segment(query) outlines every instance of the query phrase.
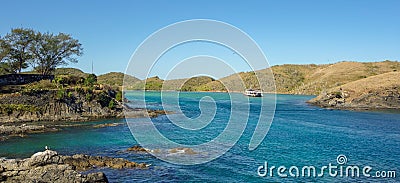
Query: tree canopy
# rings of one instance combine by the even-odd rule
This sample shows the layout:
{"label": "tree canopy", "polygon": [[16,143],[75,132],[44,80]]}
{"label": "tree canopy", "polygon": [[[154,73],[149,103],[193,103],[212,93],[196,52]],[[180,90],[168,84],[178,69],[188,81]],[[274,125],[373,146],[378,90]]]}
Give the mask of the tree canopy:
{"label": "tree canopy", "polygon": [[12,32],[5,35],[4,38],[0,39],[0,57],[3,62],[2,65],[3,72],[16,73],[20,73],[22,69],[28,68],[28,61],[32,60],[33,58],[31,51],[32,44],[34,36],[34,31],[30,29],[17,28],[10,31]]}
{"label": "tree canopy", "polygon": [[68,64],[68,62],[76,63],[77,59],[76,56],[80,56],[83,54],[82,47],[79,41],[64,33],[60,33],[56,35],[52,33],[43,33],[30,29],[19,28],[15,29],[12,29],[10,33],[6,34],[3,38],[0,38],[0,59],[1,63],[0,65],[1,73],[20,73],[22,69],[28,68],[28,64],[30,64],[36,72],[43,74],[50,74],[59,66]]}

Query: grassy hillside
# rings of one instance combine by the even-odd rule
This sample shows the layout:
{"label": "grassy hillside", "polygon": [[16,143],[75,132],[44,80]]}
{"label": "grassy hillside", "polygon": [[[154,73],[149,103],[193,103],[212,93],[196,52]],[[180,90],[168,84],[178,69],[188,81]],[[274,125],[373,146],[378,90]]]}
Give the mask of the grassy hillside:
{"label": "grassy hillside", "polygon": [[325,107],[348,108],[400,108],[400,84],[399,80],[400,76],[400,71],[395,71],[368,77],[347,83],[330,89],[326,92],[324,92],[315,98],[308,102]]}
{"label": "grassy hillside", "polygon": [[216,80],[210,77],[205,76],[201,76],[199,77],[194,77],[187,80],[184,83],[180,89],[182,91],[209,91],[209,89],[202,86],[210,82],[214,81]]}
{"label": "grassy hillside", "polygon": [[324,65],[320,66],[313,71],[307,74],[304,81],[302,85],[297,87],[289,93],[310,94],[318,94],[328,89],[348,83],[354,81],[372,76],[389,72],[400,70],[400,62],[383,61],[385,62],[371,62],[367,63],[357,62],[341,62],[334,64]]}
{"label": "grassy hillside", "polygon": [[207,84],[216,81],[213,78],[205,76],[201,76],[199,77],[195,77],[187,79],[180,79],[168,80],[164,81],[158,77],[154,77],[146,79],[146,81],[141,81],[134,83],[131,87],[127,88],[130,89],[139,90],[144,88],[147,90],[162,90],[160,89],[166,90],[187,91],[212,91],[212,88],[205,86]]}
{"label": "grassy hillside", "polygon": [[155,77],[147,78],[146,80],[142,80],[134,83],[130,86],[127,87],[127,89],[132,90],[144,90],[142,89],[149,90],[161,90],[164,81],[158,77],[156,75]]}
{"label": "grassy hillside", "polygon": [[139,81],[141,81],[137,78],[120,72],[111,72],[106,74],[100,75],[97,78],[97,82],[100,84],[106,84],[112,86],[122,86],[123,84],[124,77],[126,77],[126,82],[133,84]]}
{"label": "grassy hillside", "polygon": [[56,75],[72,75],[80,77],[82,77],[86,78],[89,74],[82,71],[78,69],[74,68],[57,68],[54,73]]}
{"label": "grassy hillside", "polygon": [[[276,92],[280,93],[297,94],[309,94],[316,95],[331,88],[350,82],[376,75],[394,71],[400,71],[400,62],[384,61],[382,62],[341,62],[333,64],[329,64],[317,65],[313,64],[301,65],[297,65],[289,64],[274,66],[269,69],[265,69],[254,72],[243,72],[220,79],[227,87],[236,91],[242,91],[246,88],[250,88],[261,89],[267,92],[274,91],[271,75],[271,70],[272,70],[276,87]],[[256,74],[258,76],[260,84],[258,84]],[[216,86],[221,90],[224,86]]]}
{"label": "grassy hillside", "polygon": [[[351,82],[377,75],[390,72],[400,71],[400,63],[396,61],[370,62],[353,62],[345,61],[337,63],[317,65],[313,64],[297,65],[289,64],[273,66],[269,69],[264,69],[253,72],[243,72],[231,75],[217,80],[207,77],[199,77],[191,79],[180,79],[164,81],[157,77],[147,79],[146,88],[153,90],[160,90],[162,85],[164,90],[179,90],[179,88],[184,91],[236,91],[241,92],[249,88],[260,89],[266,92],[271,92],[275,91],[279,93],[296,94],[304,94],[317,95],[330,89]],[[138,81],[127,89],[143,89],[144,85],[144,81]]]}

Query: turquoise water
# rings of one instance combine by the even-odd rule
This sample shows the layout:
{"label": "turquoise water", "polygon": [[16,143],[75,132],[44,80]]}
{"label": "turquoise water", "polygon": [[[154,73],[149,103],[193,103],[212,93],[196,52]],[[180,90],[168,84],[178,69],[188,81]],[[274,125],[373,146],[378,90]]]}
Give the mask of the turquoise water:
{"label": "turquoise water", "polygon": [[[395,112],[366,112],[344,111],[323,109],[304,103],[313,96],[278,95],[275,117],[269,132],[264,140],[256,150],[248,151],[248,145],[256,125],[261,104],[259,98],[250,98],[251,110],[249,121],[243,134],[238,141],[227,153],[212,161],[204,164],[187,166],[171,164],[160,160],[148,154],[129,153],[124,150],[136,143],[124,119],[96,121],[92,123],[124,123],[120,126],[101,128],[92,128],[91,126],[62,128],[62,131],[42,134],[32,134],[25,138],[12,138],[7,141],[0,142],[0,157],[28,157],[36,151],[43,150],[45,145],[63,154],[85,153],[85,154],[121,157],[138,162],[144,162],[152,164],[151,168],[147,170],[115,170],[104,168],[100,170],[105,172],[111,182],[175,182],[179,181],[188,182],[309,182],[400,182],[399,175],[394,178],[350,177],[331,177],[326,170],[323,177],[291,177],[283,178],[278,176],[276,170],[272,176],[259,177],[256,170],[267,161],[269,166],[278,166],[292,167],[315,166],[319,174],[320,167],[330,164],[338,165],[336,158],[341,154],[347,157],[347,165],[356,165],[362,168],[366,166],[372,167],[370,173],[373,177],[376,171],[395,171],[399,174],[400,160],[400,114]],[[230,108],[234,105],[246,105],[239,101],[231,105],[228,93],[181,93],[179,102],[181,109],[186,116],[194,118],[200,115],[198,101],[204,96],[211,96],[216,102],[217,109],[214,120],[199,133],[181,129],[171,123],[164,115],[152,120],[154,125],[167,137],[184,144],[199,144],[215,138],[225,127],[230,114]],[[159,93],[150,92],[145,96],[149,108],[162,109]],[[133,107],[138,96],[138,92],[127,92],[126,97],[132,101]]]}

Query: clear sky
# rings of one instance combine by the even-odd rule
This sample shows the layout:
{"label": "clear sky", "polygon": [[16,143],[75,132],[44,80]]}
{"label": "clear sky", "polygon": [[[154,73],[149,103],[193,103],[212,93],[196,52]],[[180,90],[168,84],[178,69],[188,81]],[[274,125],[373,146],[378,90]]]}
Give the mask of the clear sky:
{"label": "clear sky", "polygon": [[365,61],[400,60],[400,0],[337,0],[333,1],[315,0],[234,1],[226,0],[177,1],[173,0],[141,0],[91,1],[65,0],[61,1],[47,0],[30,1],[15,0],[1,1],[0,22],[0,35],[7,33],[11,28],[24,27],[42,31],[69,33],[83,44],[84,53],[77,64],[70,64],[69,67],[77,67],[86,72],[91,72],[91,62],[94,62],[94,73],[99,74],[115,71],[123,72],[134,50],[153,32],[175,22],[192,19],[212,19],[226,22],[239,28],[251,36],[259,45],[267,56],[270,65],[316,63],[314,64],[329,63],[346,60],[355,61]]}

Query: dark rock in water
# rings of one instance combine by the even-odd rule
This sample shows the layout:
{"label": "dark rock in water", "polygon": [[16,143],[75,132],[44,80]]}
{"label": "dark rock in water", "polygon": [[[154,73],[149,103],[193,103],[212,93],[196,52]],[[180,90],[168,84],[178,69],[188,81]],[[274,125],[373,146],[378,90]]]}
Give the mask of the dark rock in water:
{"label": "dark rock in water", "polygon": [[171,114],[173,113],[172,111],[158,110],[153,110],[147,109],[147,110],[143,108],[130,108],[129,106],[125,105],[124,106],[124,117],[127,118],[137,118],[148,117],[153,118],[157,117],[161,115]]}
{"label": "dark rock in water", "polygon": [[105,167],[121,169],[122,168],[147,168],[146,164],[140,164],[120,158],[116,158],[82,155],[82,154],[71,156],[63,156],[54,151],[47,150],[45,151],[36,153],[29,158],[20,160],[16,159],[0,159],[0,181],[3,182],[108,182],[108,180],[104,173],[100,172],[87,174],[87,175],[82,174],[78,171],[88,170],[97,167]]}
{"label": "dark rock in water", "polygon": [[95,125],[92,127],[97,128],[112,127],[113,127],[117,126],[122,125],[125,123],[104,123],[106,124],[101,124]]}
{"label": "dark rock in water", "polygon": [[127,151],[140,152],[146,152],[148,151],[144,148],[138,145],[135,145],[127,149]]}
{"label": "dark rock in water", "polygon": [[104,173],[102,172],[99,172],[95,173],[91,173],[86,176],[87,177],[85,181],[85,182],[92,183],[107,182],[108,182],[108,180]]}
{"label": "dark rock in water", "polygon": [[0,135],[18,134],[30,133],[41,132],[45,130],[45,126],[43,125],[27,125],[23,124],[19,126],[13,125],[7,125],[9,126],[1,125],[0,128]]}
{"label": "dark rock in water", "polygon": [[88,170],[97,167],[107,167],[116,169],[133,168],[139,168],[143,169],[148,167],[147,165],[143,163],[138,164],[140,163],[131,162],[127,160],[120,158],[116,158],[97,156],[91,156],[80,154],[76,154],[78,155],[69,156],[65,156],[63,157],[63,161],[67,164],[74,166],[77,170],[82,171]]}

